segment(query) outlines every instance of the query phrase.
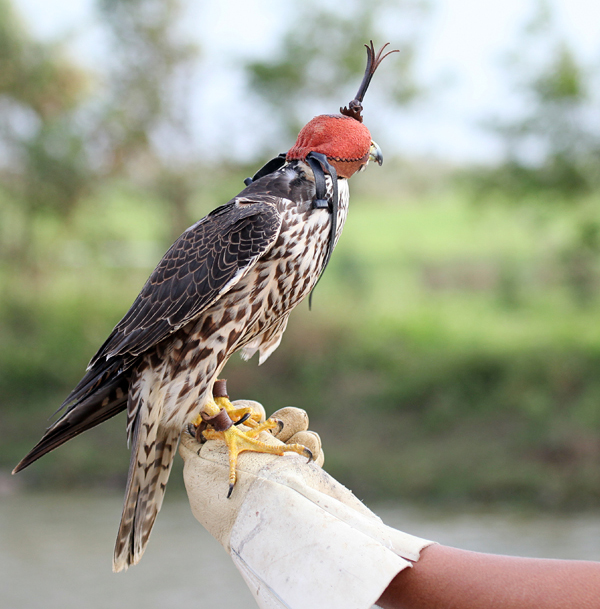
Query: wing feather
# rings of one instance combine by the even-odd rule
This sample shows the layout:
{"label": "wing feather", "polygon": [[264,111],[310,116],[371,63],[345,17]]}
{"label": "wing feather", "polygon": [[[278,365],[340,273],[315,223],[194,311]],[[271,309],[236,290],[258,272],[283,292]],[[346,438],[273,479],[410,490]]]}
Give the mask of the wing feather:
{"label": "wing feather", "polygon": [[278,198],[268,194],[251,202],[237,203],[236,199],[212,212],[185,232],[170,248],[149,278],[128,312],[119,323],[91,361],[88,368],[93,367],[99,360],[127,354],[137,356],[198,315],[235,284],[276,241],[281,225],[281,218],[274,204]]}

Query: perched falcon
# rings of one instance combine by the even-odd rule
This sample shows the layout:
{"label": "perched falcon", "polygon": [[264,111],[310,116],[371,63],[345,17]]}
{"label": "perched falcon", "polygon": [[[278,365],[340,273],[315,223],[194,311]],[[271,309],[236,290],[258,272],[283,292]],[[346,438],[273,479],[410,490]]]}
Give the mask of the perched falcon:
{"label": "perched falcon", "polygon": [[[338,114],[317,116],[302,129],[294,146],[261,169],[241,193],[186,230],[165,254],[131,307],[90,362],[86,374],[62,405],[66,410],[15,469],[14,474],[73,437],[127,409],[127,431],[132,450],[125,501],[114,554],[113,569],[118,572],[140,561],[162,501],[180,435],[184,427],[194,424],[205,437],[219,437],[227,443],[231,457],[230,494],[233,487],[237,454],[243,450],[274,450],[256,439],[259,431],[276,425],[271,420],[260,425],[252,413],[234,410],[217,378],[230,356],[238,350],[246,360],[258,352],[260,364],[279,346],[291,310],[313,290],[340,236],[349,209],[348,179],[372,160],[382,164],[382,155],[362,121],[362,100],[377,66],[385,58],[384,47],[376,54],[371,41],[365,76],[355,99]],[[234,424],[243,420],[254,429],[244,433]],[[309,454],[303,446],[295,445],[283,449]]]}

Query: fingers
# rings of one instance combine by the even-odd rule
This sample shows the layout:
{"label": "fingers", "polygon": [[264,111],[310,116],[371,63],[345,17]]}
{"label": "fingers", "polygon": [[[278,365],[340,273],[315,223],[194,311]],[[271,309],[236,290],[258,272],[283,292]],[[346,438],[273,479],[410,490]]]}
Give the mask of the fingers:
{"label": "fingers", "polygon": [[182,458],[186,460],[193,457],[197,457],[198,453],[202,446],[197,440],[186,431],[181,434],[181,438],[179,448],[179,452]]}
{"label": "fingers", "polygon": [[276,429],[274,435],[282,442],[288,443],[291,437],[301,431],[305,431],[308,429],[309,421],[306,411],[298,408],[291,407],[287,407],[279,410],[272,414],[271,418],[277,419],[283,422],[283,427],[278,433]]}
{"label": "fingers", "polygon": [[299,444],[304,446],[310,450],[313,456],[314,462],[321,467],[323,466],[324,458],[320,436],[316,433],[311,431],[299,431],[289,438],[286,444]]}
{"label": "fingers", "polygon": [[260,414],[260,418],[259,422],[264,422],[266,418],[266,413],[264,407],[258,402],[252,400],[240,399],[232,402],[232,405],[237,408],[250,408],[256,413]]}
{"label": "fingers", "polygon": [[324,457],[320,438],[318,434],[308,430],[309,424],[309,419],[307,413],[303,409],[292,407],[286,407],[273,413],[272,418],[277,419],[283,422],[283,428],[280,430],[273,430],[273,435],[279,440],[288,444],[299,444],[304,446],[312,452],[315,463],[322,467],[324,461]]}
{"label": "fingers", "polygon": [[[271,430],[271,434],[263,435],[263,440],[269,443],[276,443],[276,440],[289,444],[299,444],[308,448],[313,455],[315,464],[322,466],[324,461],[324,457],[321,440],[318,434],[308,430],[309,420],[307,413],[303,409],[292,407],[286,407],[274,412],[271,418],[278,420],[283,424]],[[183,432],[181,438],[180,454],[185,459],[197,456],[202,446],[188,433]],[[250,407],[254,412],[259,413],[261,422],[265,422],[266,416],[264,407],[258,402],[250,400],[237,400],[231,403],[237,408],[245,408]]]}

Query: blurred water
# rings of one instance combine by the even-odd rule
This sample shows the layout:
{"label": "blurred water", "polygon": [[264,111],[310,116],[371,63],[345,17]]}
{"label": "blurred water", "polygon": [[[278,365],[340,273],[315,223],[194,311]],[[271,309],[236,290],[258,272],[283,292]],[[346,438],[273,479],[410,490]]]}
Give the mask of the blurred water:
{"label": "blurred water", "polygon": [[[3,497],[0,501],[0,606],[4,609],[138,608],[160,609],[182,606],[227,609],[256,608],[254,601],[222,548],[196,523],[183,496],[172,495],[167,497],[145,556],[139,565],[122,574],[111,573],[112,547],[121,509],[121,497],[77,494],[41,495],[32,494]],[[387,505],[375,509],[388,524],[446,544],[478,551],[544,557],[600,560],[600,515],[555,516],[498,512],[448,512],[398,508]]]}

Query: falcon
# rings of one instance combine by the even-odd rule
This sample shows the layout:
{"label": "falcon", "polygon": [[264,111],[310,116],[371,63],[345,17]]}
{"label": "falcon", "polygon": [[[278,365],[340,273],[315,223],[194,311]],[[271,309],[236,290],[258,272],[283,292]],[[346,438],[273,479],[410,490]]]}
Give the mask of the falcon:
{"label": "falcon", "polygon": [[[86,374],[61,406],[63,413],[48,429],[38,443],[13,470],[14,474],[73,437],[126,410],[128,440],[132,448],[124,505],[113,558],[113,571],[122,571],[140,560],[161,505],[180,435],[185,428],[194,425],[199,438],[218,438],[226,442],[230,457],[229,496],[235,485],[237,455],[244,450],[274,452],[293,451],[310,457],[309,451],[301,445],[273,447],[258,440],[259,432],[276,427],[278,423],[270,419],[262,423],[250,409],[236,409],[227,398],[224,382],[217,380],[228,359],[238,350],[246,360],[258,352],[261,365],[279,345],[292,309],[312,292],[330,258],[346,220],[349,200],[348,179],[372,160],[381,165],[384,158],[362,121],[362,102],[376,68],[391,51],[384,53],[387,43],[376,54],[372,41],[367,48],[367,68],[356,97],[337,114],[316,116],[300,132],[293,148],[266,164],[253,178],[247,178],[245,190],[186,230],[167,251],[130,308],[89,363]],[[237,425],[243,422],[251,429],[243,432]]]}

